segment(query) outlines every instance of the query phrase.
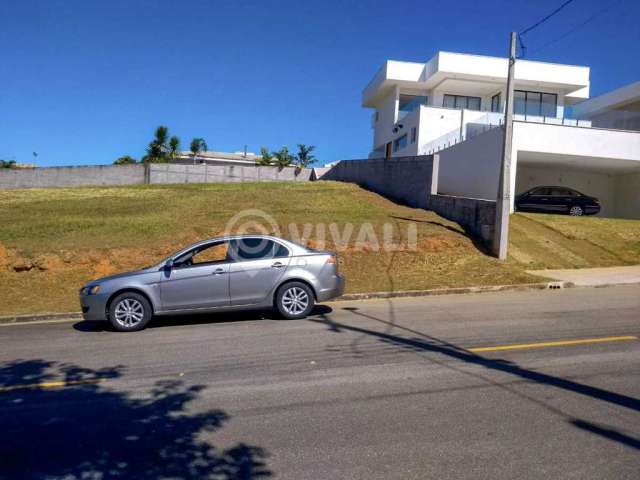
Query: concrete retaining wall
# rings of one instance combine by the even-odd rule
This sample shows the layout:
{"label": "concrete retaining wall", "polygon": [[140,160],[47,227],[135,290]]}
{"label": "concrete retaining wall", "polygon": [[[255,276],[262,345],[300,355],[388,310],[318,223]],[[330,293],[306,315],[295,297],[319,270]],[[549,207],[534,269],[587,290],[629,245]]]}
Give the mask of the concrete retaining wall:
{"label": "concrete retaining wall", "polygon": [[127,165],[117,166],[113,165],[103,166],[56,167],[28,169],[0,169],[0,189],[15,188],[37,188],[60,187],[91,186],[106,186],[140,184],[144,183],[144,165]]}
{"label": "concrete retaining wall", "polygon": [[441,216],[457,223],[463,227],[467,232],[489,244],[493,241],[496,210],[496,202],[487,200],[441,195],[431,195],[428,204],[428,208]]}
{"label": "concrete retaining wall", "polygon": [[439,153],[441,161],[438,192],[445,195],[495,200],[497,195],[502,155],[502,145],[504,136],[503,129],[495,128],[444,150]]}
{"label": "concrete retaining wall", "polygon": [[437,194],[440,165],[440,159],[437,155],[395,158],[388,160],[378,159],[341,161],[328,172],[322,176],[322,180],[332,180],[356,183],[367,189],[410,206],[432,210],[442,216],[461,225],[466,231],[488,243],[493,240],[496,206],[494,201]]}
{"label": "concrete retaining wall", "polygon": [[309,181],[311,174],[311,169],[303,169],[298,171],[295,167],[286,167],[280,170],[276,167],[205,165],[155,164],[151,164],[149,172],[149,183],[154,184],[201,183],[222,183],[264,181]]}
{"label": "concrete retaining wall", "polygon": [[427,156],[407,157],[400,157],[389,160],[380,159],[360,160],[348,160],[340,162],[323,175],[322,180],[335,180],[355,183],[367,189],[414,207],[427,208],[428,197],[431,193],[431,189],[434,167],[434,155]]}
{"label": "concrete retaining wall", "polygon": [[148,166],[137,164],[135,165],[116,165],[36,168],[32,169],[0,169],[0,189],[19,188],[37,188],[95,186],[112,186],[150,183],[155,184],[188,183],[221,183],[251,181],[309,181],[312,169],[297,170],[294,166],[281,169],[274,167],[204,165],[152,164]]}

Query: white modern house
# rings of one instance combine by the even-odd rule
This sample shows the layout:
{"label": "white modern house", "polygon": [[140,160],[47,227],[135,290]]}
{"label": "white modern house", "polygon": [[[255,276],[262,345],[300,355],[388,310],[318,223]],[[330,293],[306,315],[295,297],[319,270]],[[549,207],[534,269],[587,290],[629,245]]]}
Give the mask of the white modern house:
{"label": "white modern house", "polygon": [[[198,154],[196,160],[198,164],[236,166],[255,166],[261,157],[251,152],[226,152],[206,151]],[[194,160],[193,153],[189,151],[181,151],[176,156],[176,158],[169,163],[193,164]]]}
{"label": "white modern house", "polygon": [[[511,177],[512,189],[517,194],[537,185],[564,185],[600,198],[603,205],[601,215],[640,218],[640,82],[594,99],[589,99],[589,67],[517,60],[515,67],[514,121]],[[362,106],[372,109],[373,146],[369,158],[388,158],[440,153],[439,193],[492,200],[496,198],[501,156],[506,83],[508,60],[503,58],[444,52],[440,52],[426,63],[386,61],[363,91]]]}

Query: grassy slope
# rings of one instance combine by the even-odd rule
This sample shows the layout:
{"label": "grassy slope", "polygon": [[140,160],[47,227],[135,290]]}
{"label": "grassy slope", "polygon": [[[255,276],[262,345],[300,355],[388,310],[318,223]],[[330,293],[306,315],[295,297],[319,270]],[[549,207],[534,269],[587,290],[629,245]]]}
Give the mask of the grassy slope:
{"label": "grassy slope", "polygon": [[[503,264],[481,253],[458,226],[430,212],[399,206],[353,185],[327,182],[311,183],[278,183],[150,186],[1,191],[0,199],[0,314],[77,310],[76,291],[86,280],[118,271],[134,269],[157,261],[184,245],[223,232],[227,221],[240,210],[256,208],[263,210],[275,219],[284,237],[292,237],[287,225],[295,223],[301,233],[304,224],[336,223],[342,233],[346,223],[352,223],[358,233],[361,224],[369,222],[382,240],[382,224],[395,224],[395,241],[406,240],[407,225],[416,224],[418,234],[418,251],[375,252],[372,245],[363,251],[354,250],[352,243],[341,256],[341,269],[348,277],[348,290],[352,292],[397,289],[419,289],[455,286],[518,283],[537,281],[523,271],[528,268],[610,265],[640,262],[640,222],[525,215],[513,216],[512,245],[513,257]],[[14,266],[35,264],[41,267],[17,273]],[[590,224],[598,225],[598,235],[587,234]],[[310,239],[318,240],[315,228]]]}

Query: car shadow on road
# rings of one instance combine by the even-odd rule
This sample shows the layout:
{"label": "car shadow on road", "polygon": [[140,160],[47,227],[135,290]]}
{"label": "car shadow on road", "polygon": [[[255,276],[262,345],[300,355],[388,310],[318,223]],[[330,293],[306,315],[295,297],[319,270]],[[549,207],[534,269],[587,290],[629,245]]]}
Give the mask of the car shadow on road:
{"label": "car shadow on road", "polygon": [[[290,321],[278,316],[273,310],[249,310],[245,311],[207,312],[208,313],[162,316],[154,317],[147,327],[150,329],[191,325],[219,324],[263,320],[269,320]],[[74,324],[73,328],[79,331],[84,332],[115,331],[107,321],[88,321],[84,320]],[[323,305],[316,305],[310,315],[325,315],[332,312],[331,306]]]}
{"label": "car shadow on road", "polygon": [[[376,338],[382,342],[421,353],[434,353],[491,370],[506,373],[527,381],[560,389],[628,409],[640,413],[640,399],[584,384],[571,380],[524,368],[513,362],[502,359],[486,358],[456,345],[416,330],[410,329],[397,324],[394,319],[393,310],[391,310],[391,321],[362,312],[356,307],[345,307],[343,311],[348,311],[358,317],[379,322],[385,325],[385,331],[372,330],[359,325],[354,325],[337,322],[328,315],[322,315],[318,318],[309,320],[323,323],[333,332],[349,331]],[[564,413],[558,408],[552,407],[541,401],[512,389],[507,389],[512,393],[537,404],[557,415],[563,417],[565,421],[580,429],[640,450],[640,440],[605,425],[598,425]],[[481,380],[491,382],[495,387],[507,388],[480,375],[473,375]],[[396,328],[406,334],[412,334],[410,338],[390,333]]]}
{"label": "car shadow on road", "polygon": [[95,369],[37,359],[15,361],[0,365],[0,430],[4,438],[0,443],[0,479],[51,479],[120,478],[143,479],[169,478],[182,479],[262,479],[272,476],[266,464],[267,453],[264,449],[242,443],[223,449],[212,446],[201,438],[201,434],[220,430],[230,417],[220,409],[191,414],[186,406],[198,397],[204,387],[171,380],[159,381],[147,393],[139,394],[110,388],[109,383],[121,377],[126,370],[123,366]]}

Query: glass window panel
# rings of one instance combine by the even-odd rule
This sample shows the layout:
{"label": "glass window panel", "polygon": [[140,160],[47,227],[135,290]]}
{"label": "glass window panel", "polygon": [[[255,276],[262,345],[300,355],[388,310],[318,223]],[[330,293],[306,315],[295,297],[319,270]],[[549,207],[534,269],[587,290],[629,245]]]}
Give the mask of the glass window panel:
{"label": "glass window panel", "polygon": [[407,134],[404,134],[404,135],[395,140],[393,146],[393,151],[396,152],[406,147],[407,143]]}
{"label": "glass window panel", "polygon": [[451,108],[455,108],[455,96],[446,94],[444,96],[443,103],[443,107]]}
{"label": "glass window panel", "polygon": [[548,117],[556,117],[557,113],[557,95],[544,93],[542,95],[541,115]]}
{"label": "glass window panel", "polygon": [[419,96],[413,95],[401,94],[399,98],[399,111],[409,112],[413,111],[421,105],[426,105],[428,100],[428,96]]}
{"label": "glass window panel", "polygon": [[530,116],[541,116],[541,94],[536,92],[526,92],[526,114]]}
{"label": "glass window panel", "polygon": [[481,101],[480,97],[468,97],[467,100],[467,108],[471,110],[475,110],[480,111],[481,109]]}
{"label": "glass window panel", "polygon": [[514,113],[516,114],[525,115],[526,111],[526,92],[518,90],[514,91]]}
{"label": "glass window panel", "polygon": [[492,112],[500,112],[501,110],[501,93],[498,93],[492,97],[492,106],[491,108]]}

